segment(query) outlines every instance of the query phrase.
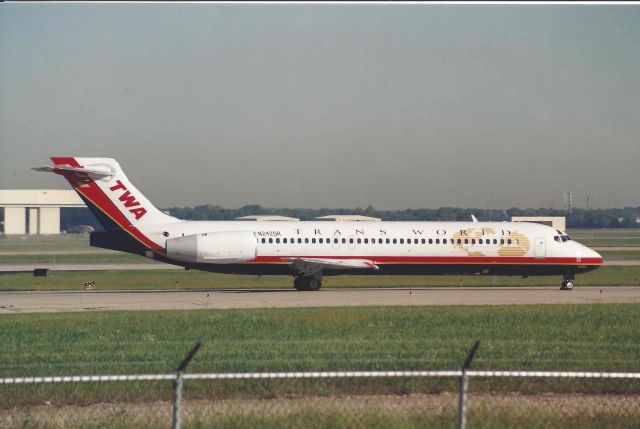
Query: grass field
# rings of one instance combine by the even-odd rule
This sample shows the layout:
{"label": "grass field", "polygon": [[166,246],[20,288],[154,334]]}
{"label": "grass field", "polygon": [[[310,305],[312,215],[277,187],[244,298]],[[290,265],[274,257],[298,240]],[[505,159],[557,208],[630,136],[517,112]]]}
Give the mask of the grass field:
{"label": "grass field", "polygon": [[571,229],[566,232],[575,240],[585,245],[592,247],[596,247],[600,246],[605,247],[636,246],[640,246],[640,228],[621,228],[617,229]]}
{"label": "grass field", "polygon": [[[97,290],[123,290],[136,289],[140,290],[161,289],[201,289],[250,288],[262,289],[283,288],[288,289],[292,288],[292,276],[266,276],[262,277],[219,274],[198,271],[168,270],[145,270],[143,271],[126,271],[52,272],[46,277],[34,277],[31,273],[9,274],[0,275],[0,291],[35,290],[81,290],[85,281],[95,281]],[[560,276],[522,278],[516,277],[467,276],[337,276],[324,278],[323,287],[333,288],[354,287],[454,287],[512,286],[559,286],[562,280]],[[605,266],[593,272],[577,276],[576,285],[605,286],[640,286],[640,266]]]}
{"label": "grass field", "polygon": [[204,344],[189,371],[221,371],[328,370],[345,369],[362,370],[427,368],[434,369],[458,368],[475,338],[483,341],[474,368],[609,370],[625,371],[640,370],[639,306],[630,304],[595,304],[589,305],[504,306],[396,307],[169,311],[77,313],[6,315],[0,317],[0,375],[7,376],[95,373],[170,372],[195,342],[201,340]]}
{"label": "grass field", "polygon": [[[18,376],[171,372],[197,340],[204,342],[188,372],[235,372],[268,371],[457,369],[476,338],[482,341],[472,367],[476,369],[639,371],[639,306],[623,304],[584,305],[513,306],[491,307],[413,307],[325,308],[303,309],[121,312],[11,315],[0,317],[0,376]],[[345,379],[341,380],[320,380],[188,381],[185,393],[187,401],[206,401],[202,408],[229,405],[229,401],[238,401],[233,415],[219,425],[221,413],[210,415],[219,427],[288,427],[302,415],[319,417],[317,428],[352,427],[381,413],[391,427],[413,427],[435,418],[434,427],[451,427],[455,401],[425,417],[425,408],[411,419],[412,409],[388,409],[375,404],[354,414],[354,408],[332,411],[331,404],[343,404],[347,397],[358,398],[368,394],[374,398],[435,395],[429,403],[441,401],[440,395],[455,395],[456,379]],[[0,416],[26,412],[48,416],[60,407],[72,407],[63,414],[75,417],[85,415],[94,403],[103,411],[108,404],[128,404],[148,410],[171,397],[171,382],[108,383],[5,386],[0,390]],[[601,424],[583,427],[633,427],[629,422],[637,421],[640,390],[637,381],[522,379],[474,379],[470,386],[471,395],[487,395],[487,399],[514,394],[533,395],[527,402],[553,399],[549,394],[614,395],[624,399],[624,412],[616,405],[596,411],[594,404],[589,415]],[[517,412],[513,405],[487,409],[480,408],[470,414],[483,427],[510,427],[527,413],[536,421],[551,421],[564,427],[585,417],[581,412],[568,417],[561,412],[550,412],[548,407]],[[251,409],[246,401],[275,401],[275,412],[245,412]],[[293,407],[291,400],[310,405],[313,397],[327,398],[320,409]],[[123,411],[107,416],[103,427],[127,427],[126,423],[110,426]],[[93,423],[100,413],[84,416]],[[595,400],[599,405],[608,401],[605,395]],[[551,402],[557,404],[564,398],[559,396]],[[59,426],[87,427],[70,423]],[[583,404],[578,400],[571,407]]]}

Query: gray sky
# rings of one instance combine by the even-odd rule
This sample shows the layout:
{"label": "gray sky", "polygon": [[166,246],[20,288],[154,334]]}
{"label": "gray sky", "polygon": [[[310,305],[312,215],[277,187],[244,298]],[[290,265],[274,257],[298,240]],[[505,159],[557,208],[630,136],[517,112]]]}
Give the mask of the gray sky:
{"label": "gray sky", "polygon": [[47,164],[49,155],[100,156],[117,158],[133,182],[159,207],[216,203],[230,208],[252,203],[275,207],[364,207],[371,204],[380,209],[452,206],[491,208],[564,206],[562,192],[573,191],[576,206],[584,206],[587,194],[596,208],[640,204],[640,6],[419,5],[13,4],[0,4],[0,188],[65,188],[64,179],[34,172],[28,167]]}

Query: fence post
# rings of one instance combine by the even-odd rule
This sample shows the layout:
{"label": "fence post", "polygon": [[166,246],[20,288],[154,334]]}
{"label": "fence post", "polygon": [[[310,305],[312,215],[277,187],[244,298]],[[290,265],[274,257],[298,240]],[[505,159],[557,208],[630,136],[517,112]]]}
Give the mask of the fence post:
{"label": "fence post", "polygon": [[181,425],[181,409],[182,395],[183,381],[182,374],[201,346],[201,342],[198,342],[178,366],[176,370],[176,378],[173,385],[173,422],[172,429],[180,429]]}
{"label": "fence post", "polygon": [[470,350],[461,368],[460,386],[457,419],[456,425],[457,429],[465,429],[466,425],[466,400],[468,384],[467,370],[470,366],[475,353],[480,345],[480,340],[477,340]]}

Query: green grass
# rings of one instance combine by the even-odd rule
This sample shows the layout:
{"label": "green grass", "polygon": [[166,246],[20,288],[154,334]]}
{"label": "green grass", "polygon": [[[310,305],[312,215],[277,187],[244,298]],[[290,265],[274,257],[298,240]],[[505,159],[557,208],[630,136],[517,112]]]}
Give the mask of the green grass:
{"label": "green grass", "polygon": [[640,260],[640,250],[602,250],[597,252],[601,254],[605,260]]}
{"label": "green grass", "polygon": [[[478,369],[639,371],[640,340],[638,336],[640,304],[596,304],[592,305],[398,307],[118,312],[7,315],[0,317],[0,376],[26,376],[79,374],[170,373],[197,340],[204,343],[187,371],[191,372],[245,372],[256,371],[458,369],[476,338],[482,341],[472,367]],[[350,427],[364,422],[364,427],[375,427],[375,421],[385,422],[380,427],[439,427],[452,427],[455,395],[449,393],[452,404],[439,410],[378,408],[332,410],[343,396],[437,394],[456,391],[456,379],[350,379],[328,380],[187,381],[185,399],[214,402],[222,400],[274,399],[279,405],[296,398],[327,397],[326,406],[294,409],[292,413],[244,412],[241,403],[232,416],[216,413],[189,420],[192,427],[299,427],[295,422],[312,421],[316,428]],[[470,427],[632,427],[637,418],[637,407],[616,408],[566,415],[557,409],[518,410],[511,406],[484,409],[479,402],[473,402],[474,395],[539,394],[544,392],[625,393],[637,402],[639,391],[637,382],[593,380],[473,379],[470,386]],[[51,402],[50,412],[73,403],[83,408],[63,412],[67,417],[73,411],[86,419],[67,420],[63,427],[85,427],[101,421],[101,414],[84,407],[93,403],[106,410],[109,404],[139,404],[144,409],[171,398],[171,382],[108,383],[5,386],[0,390],[0,418],[16,406],[24,416],[11,421],[28,422],[27,427],[45,427],[31,421],[28,407]],[[104,417],[104,427],[144,427],[159,417],[150,415],[141,422],[133,415],[118,411]]]}
{"label": "green grass", "polygon": [[40,254],[18,255],[4,255],[0,254],[0,264],[31,263],[130,263],[134,264],[145,263],[151,263],[154,261],[142,256],[126,253],[117,252],[111,253],[107,253],[86,251],[82,253],[72,254]]}
{"label": "green grass", "polygon": [[620,228],[618,229],[572,229],[567,231],[570,236],[575,240],[587,246],[603,247],[640,246],[640,228]]}
{"label": "green grass", "polygon": [[[292,276],[264,276],[259,278],[254,276],[229,275],[190,270],[160,270],[124,271],[93,271],[75,272],[53,271],[46,277],[35,277],[30,273],[8,274],[0,275],[0,290],[8,291],[49,290],[81,290],[85,281],[95,281],[97,290],[122,290],[179,289],[202,289],[247,288],[266,289],[277,288],[292,289]],[[561,276],[519,278],[517,277],[468,276],[336,276],[325,278],[323,287],[333,288],[354,287],[452,287],[512,286],[560,286]],[[576,285],[607,286],[640,286],[640,266],[605,266],[593,272],[577,276]]]}
{"label": "green grass", "polygon": [[211,371],[333,370],[338,369],[368,370],[433,368],[446,369],[458,367],[475,339],[481,339],[483,343],[474,364],[475,368],[513,369],[640,370],[639,305],[625,304],[596,304],[590,305],[500,306],[388,307],[117,312],[5,315],[0,318],[0,376],[94,373],[170,372],[195,342],[201,340],[204,344],[190,368],[192,372]]}
{"label": "green grass", "polygon": [[84,234],[62,234],[58,235],[37,235],[31,236],[27,235],[13,236],[0,235],[0,253],[8,251],[16,252],[23,251],[67,251],[71,252],[76,251],[85,251],[90,248],[89,243],[89,236]]}

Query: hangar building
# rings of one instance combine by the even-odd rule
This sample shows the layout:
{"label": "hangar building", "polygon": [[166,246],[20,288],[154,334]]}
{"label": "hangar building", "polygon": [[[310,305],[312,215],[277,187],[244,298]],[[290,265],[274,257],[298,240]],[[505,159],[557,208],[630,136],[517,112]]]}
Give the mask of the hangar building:
{"label": "hangar building", "polygon": [[0,206],[4,211],[4,234],[8,235],[39,234],[60,234],[60,209],[70,207],[87,207],[74,190],[0,190]]}

